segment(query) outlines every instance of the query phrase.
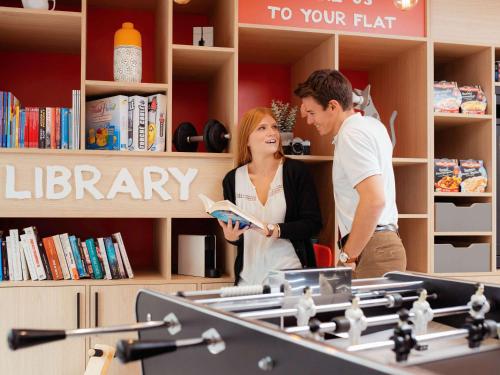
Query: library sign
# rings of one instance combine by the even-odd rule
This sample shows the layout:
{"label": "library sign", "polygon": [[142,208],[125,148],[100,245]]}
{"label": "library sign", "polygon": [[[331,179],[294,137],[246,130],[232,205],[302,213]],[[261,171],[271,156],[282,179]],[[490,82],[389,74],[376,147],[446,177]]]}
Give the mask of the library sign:
{"label": "library sign", "polygon": [[425,0],[420,0],[416,6],[408,10],[401,10],[395,7],[393,0],[239,0],[239,22],[243,23],[278,26],[333,30],[420,37],[425,37]]}
{"label": "library sign", "polygon": [[202,156],[182,157],[166,157],[159,155],[151,156],[143,154],[136,156],[131,153],[102,154],[94,153],[75,153],[68,155],[62,153],[18,153],[3,154],[0,163],[0,217],[150,217],[155,218],[174,217],[197,217],[204,215],[203,205],[197,194],[202,193],[215,200],[222,199],[221,177],[234,166],[231,158],[208,159]]}

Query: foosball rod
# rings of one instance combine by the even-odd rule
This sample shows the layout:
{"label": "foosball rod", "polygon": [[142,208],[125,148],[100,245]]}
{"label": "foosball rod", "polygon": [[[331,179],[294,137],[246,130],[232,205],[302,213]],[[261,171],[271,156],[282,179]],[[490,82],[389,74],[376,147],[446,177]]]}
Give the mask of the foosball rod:
{"label": "foosball rod", "polygon": [[138,323],[127,325],[117,325],[113,326],[70,330],[53,330],[31,329],[13,329],[8,332],[8,343],[11,350],[15,350],[50,342],[62,340],[69,337],[74,337],[92,335],[123,332],[127,332],[152,329],[164,327],[172,328],[181,326],[173,314],[168,314],[166,320],[158,321],[151,321]]}
{"label": "foosball rod", "polygon": [[[371,317],[367,317],[366,319],[368,327],[379,326],[397,323],[399,319],[399,314],[389,314],[385,315]],[[433,311],[434,318],[463,314],[470,310],[469,306],[464,305],[462,306],[458,306],[445,308],[435,309]],[[330,322],[320,323],[318,332],[327,333],[339,333],[349,330],[347,329],[341,329],[336,322],[332,321]],[[305,333],[310,331],[311,327],[307,325],[307,326],[288,327],[284,330],[288,333]],[[415,316],[415,314],[410,312],[409,316],[411,318]],[[346,318],[338,318],[342,320]]]}
{"label": "foosball rod", "polygon": [[[360,308],[375,307],[377,306],[398,307],[403,303],[408,302],[412,302],[418,299],[418,296],[411,296],[403,297],[397,294],[389,295],[383,298],[378,298],[360,301],[359,306]],[[261,311],[253,311],[241,313],[237,315],[242,318],[257,319],[278,318],[291,316],[295,316],[298,312],[297,308],[289,308],[287,309],[276,309]],[[316,313],[330,312],[346,310],[351,306],[350,302],[320,305],[316,305]],[[438,297],[434,293],[427,298],[434,298]]]}
{"label": "foosball rod", "polygon": [[[449,339],[464,338],[468,337],[470,333],[468,329],[463,328],[461,329],[457,329],[446,331],[420,335],[414,337],[418,346],[423,344],[427,342],[444,339]],[[382,341],[369,343],[356,345],[348,347],[346,351],[353,352],[357,352],[361,351],[377,349],[392,348],[395,346],[395,342],[391,340]],[[493,337],[498,336],[498,332],[500,332],[500,323],[493,322],[496,326],[491,329],[492,334],[488,337]],[[496,330],[495,334],[492,333]]]}
{"label": "foosball rod", "polygon": [[[211,307],[233,312],[248,310],[268,309],[273,308],[279,308],[283,305],[286,295],[277,293],[275,294],[246,296],[234,297],[195,300],[196,303],[210,304]],[[389,294],[396,294],[417,292],[416,290],[408,289],[402,289],[400,290],[390,290],[392,291],[383,290],[371,291],[354,294],[352,296],[357,296],[361,299],[365,299],[379,297],[384,297]],[[322,296],[318,292],[311,295],[317,297]],[[240,302],[239,304],[235,302]]]}

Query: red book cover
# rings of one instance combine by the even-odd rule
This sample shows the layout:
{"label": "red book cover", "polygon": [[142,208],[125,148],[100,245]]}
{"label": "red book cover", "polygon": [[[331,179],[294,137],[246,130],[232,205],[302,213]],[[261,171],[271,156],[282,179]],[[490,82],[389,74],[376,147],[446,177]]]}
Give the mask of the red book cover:
{"label": "red book cover", "polygon": [[[61,119],[60,121],[61,116],[60,111],[60,107],[56,107],[55,110],[55,129],[53,129],[53,131],[55,130],[55,147],[51,147],[54,148],[61,149]],[[52,146],[52,141],[51,144]]]}
{"label": "red book cover", "polygon": [[63,278],[62,270],[58,259],[57,252],[54,242],[52,237],[46,237],[42,239],[42,240],[47,256],[52,275],[54,280],[62,280]]}

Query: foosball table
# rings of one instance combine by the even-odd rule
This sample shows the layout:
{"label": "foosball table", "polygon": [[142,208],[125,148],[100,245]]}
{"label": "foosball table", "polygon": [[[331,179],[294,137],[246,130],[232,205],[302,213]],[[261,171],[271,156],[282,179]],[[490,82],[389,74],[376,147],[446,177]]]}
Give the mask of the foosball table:
{"label": "foosball table", "polygon": [[223,374],[227,373],[250,374],[269,372],[277,374],[455,374],[500,374],[500,286],[477,284],[409,273],[391,272],[380,278],[351,280],[351,271],[348,267],[274,272],[264,286],[227,287],[219,290],[181,293],[169,295],[147,290],[140,291],[136,298],[136,325],[67,331],[49,331],[14,329],[9,333],[9,344],[12,350],[73,336],[135,330],[139,332],[139,340],[122,340],[117,343],[116,354],[123,362],[141,360],[144,375],[171,373],[176,374]]}

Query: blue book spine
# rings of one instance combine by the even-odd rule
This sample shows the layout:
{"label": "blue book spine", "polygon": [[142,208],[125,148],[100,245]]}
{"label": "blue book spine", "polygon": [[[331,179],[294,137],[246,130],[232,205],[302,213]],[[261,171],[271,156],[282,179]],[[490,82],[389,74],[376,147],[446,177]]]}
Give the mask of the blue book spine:
{"label": "blue book spine", "polygon": [[104,276],[102,268],[98,258],[97,252],[94,241],[92,238],[88,238],[90,239],[85,240],[91,263],[94,276],[95,279],[103,279]]}
{"label": "blue book spine", "polygon": [[20,148],[24,148],[25,147],[25,143],[24,141],[25,137],[26,117],[25,109],[21,109],[23,110],[20,110],[20,119],[19,123],[20,129],[20,135],[19,146]]}
{"label": "blue book spine", "polygon": [[68,108],[61,108],[60,111],[60,115],[61,137],[61,149],[68,149],[69,147],[69,112]]}
{"label": "blue book spine", "polygon": [[4,101],[3,96],[4,98],[4,92],[2,91],[0,91],[0,147],[3,147],[3,127],[4,109]]}
{"label": "blue book spine", "polygon": [[6,147],[6,131],[7,111],[7,92],[3,92],[2,99],[3,110],[2,125],[2,131],[0,140],[1,146],[2,147]]}
{"label": "blue book spine", "polygon": [[106,237],[102,240],[104,240],[105,248],[108,259],[108,261],[113,279],[117,279],[121,278],[118,263],[113,243],[111,237]]}
{"label": "blue book spine", "polygon": [[82,278],[89,277],[89,276],[85,270],[78,246],[77,240],[75,236],[73,235],[69,237],[70,243],[73,255],[76,265],[78,273],[81,279]]}
{"label": "blue book spine", "polygon": [[4,238],[0,237],[0,281],[3,281],[3,264],[2,253],[3,239]]}

